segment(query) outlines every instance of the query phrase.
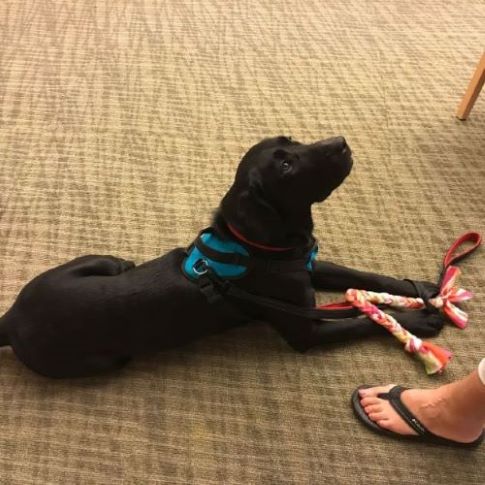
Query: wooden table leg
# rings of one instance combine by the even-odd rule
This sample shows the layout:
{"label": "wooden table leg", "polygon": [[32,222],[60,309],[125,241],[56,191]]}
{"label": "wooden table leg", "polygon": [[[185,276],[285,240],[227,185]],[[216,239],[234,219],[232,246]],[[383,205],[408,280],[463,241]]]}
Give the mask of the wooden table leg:
{"label": "wooden table leg", "polygon": [[466,120],[476,100],[485,81],[485,52],[481,58],[476,70],[469,84],[465,94],[457,110],[456,116],[461,120]]}

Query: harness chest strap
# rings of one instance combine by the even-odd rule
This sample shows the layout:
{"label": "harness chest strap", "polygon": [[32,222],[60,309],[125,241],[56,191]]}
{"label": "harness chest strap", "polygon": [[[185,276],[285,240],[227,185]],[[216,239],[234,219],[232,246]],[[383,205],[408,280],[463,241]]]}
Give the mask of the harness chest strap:
{"label": "harness chest strap", "polygon": [[227,253],[215,250],[203,242],[202,238],[198,238],[194,243],[194,246],[209,259],[220,263],[239,266],[243,266],[249,270],[254,269],[259,267],[267,271],[276,272],[290,272],[298,270],[307,265],[307,259],[281,260],[276,260],[257,258],[248,256],[238,253]]}

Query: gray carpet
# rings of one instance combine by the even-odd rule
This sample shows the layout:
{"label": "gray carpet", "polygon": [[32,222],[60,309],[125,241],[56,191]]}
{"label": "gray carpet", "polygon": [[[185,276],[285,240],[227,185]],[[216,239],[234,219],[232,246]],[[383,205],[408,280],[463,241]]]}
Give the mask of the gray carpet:
{"label": "gray carpet", "polygon": [[[153,0],[77,1],[2,0],[0,8],[0,311],[7,309],[22,286],[37,273],[84,253],[113,254],[143,262],[175,246],[185,246],[206,223],[231,181],[238,159],[251,144],[268,135],[289,134],[305,142],[343,133],[355,152],[355,169],[345,185],[314,213],[322,257],[339,263],[402,277],[435,280],[445,248],[464,230],[485,231],[485,93],[479,99],[467,123],[454,119],[454,112],[484,47],[485,5],[484,1],[417,0],[246,1],[204,0],[157,2]],[[390,338],[319,349],[305,355],[295,354],[271,329],[258,324],[133,363],[119,375],[79,381],[51,381],[32,374],[17,361],[9,349],[0,350],[0,484],[400,484],[482,483],[485,470],[482,450],[462,451],[391,441],[372,434],[354,419],[348,401],[353,388],[362,383],[396,382],[409,385],[434,386],[467,375],[485,353],[485,255],[483,249],[462,265],[461,284],[476,294],[466,307],[471,317],[469,329],[461,331],[449,324],[435,342],[453,350],[454,358],[444,375],[432,378]]]}

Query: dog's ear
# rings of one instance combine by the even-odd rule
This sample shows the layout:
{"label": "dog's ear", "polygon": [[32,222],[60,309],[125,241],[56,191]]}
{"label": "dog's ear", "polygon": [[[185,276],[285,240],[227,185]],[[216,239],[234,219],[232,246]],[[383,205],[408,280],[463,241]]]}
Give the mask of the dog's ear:
{"label": "dog's ear", "polygon": [[240,184],[233,185],[223,200],[222,209],[225,220],[234,225],[243,233],[246,238],[263,244],[271,242],[281,237],[281,233],[284,228],[284,221],[282,216],[266,197],[262,185],[259,175],[255,170],[248,174],[248,179],[242,188]]}

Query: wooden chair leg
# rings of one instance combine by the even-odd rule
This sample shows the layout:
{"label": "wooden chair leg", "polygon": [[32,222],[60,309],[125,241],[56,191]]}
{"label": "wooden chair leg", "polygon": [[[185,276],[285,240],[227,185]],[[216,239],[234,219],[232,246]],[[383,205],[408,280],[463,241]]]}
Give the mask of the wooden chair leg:
{"label": "wooden chair leg", "polygon": [[485,81],[485,52],[484,52],[479,63],[475,72],[469,84],[465,94],[457,110],[456,116],[461,120],[466,120],[469,114],[472,109],[475,102]]}

